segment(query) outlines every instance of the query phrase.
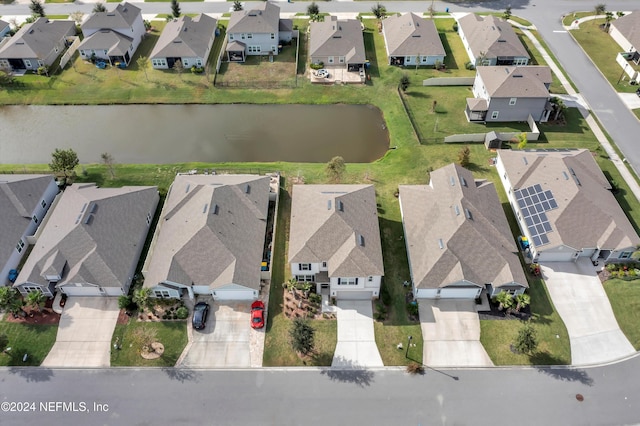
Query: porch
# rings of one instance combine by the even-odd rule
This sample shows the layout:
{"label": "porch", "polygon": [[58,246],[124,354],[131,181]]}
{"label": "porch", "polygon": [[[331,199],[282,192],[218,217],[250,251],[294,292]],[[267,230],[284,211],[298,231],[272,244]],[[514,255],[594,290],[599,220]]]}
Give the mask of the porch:
{"label": "porch", "polygon": [[364,64],[353,64],[349,65],[340,64],[336,65],[328,65],[323,69],[326,70],[328,74],[327,76],[313,72],[317,70],[310,69],[309,76],[311,83],[338,84],[363,84],[366,80],[366,76]]}
{"label": "porch", "polygon": [[486,99],[472,98],[467,98],[466,103],[465,114],[468,121],[473,122],[482,122],[486,121],[486,116],[488,109],[488,105]]}

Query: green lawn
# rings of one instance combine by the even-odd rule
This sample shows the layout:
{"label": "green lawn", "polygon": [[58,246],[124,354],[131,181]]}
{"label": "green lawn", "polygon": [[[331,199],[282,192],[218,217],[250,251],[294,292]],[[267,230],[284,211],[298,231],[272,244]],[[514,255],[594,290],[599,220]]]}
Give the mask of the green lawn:
{"label": "green lawn", "polygon": [[616,61],[616,55],[622,50],[609,34],[601,29],[600,25],[604,23],[604,19],[598,19],[580,23],[580,30],[573,30],[570,32],[577,42],[581,46],[617,92],[635,92],[638,86],[633,86],[628,83],[628,80],[620,81],[623,70]]}
{"label": "green lawn", "polygon": [[570,26],[574,20],[589,16],[592,16],[596,13],[593,11],[584,11],[580,12],[576,12],[568,14],[563,18],[563,25],[568,26]]}
{"label": "green lawn", "polygon": [[[116,325],[112,339],[112,348],[116,341],[121,345],[121,350],[112,350],[111,357],[111,366],[119,366],[158,367],[170,367],[174,366],[187,343],[187,338],[186,321],[156,322],[140,322],[133,319],[126,325]],[[164,345],[165,351],[161,357],[155,360],[146,360],[141,357],[139,352],[139,348],[132,344],[132,336],[136,329],[149,328],[156,330],[156,340]]]}
{"label": "green lawn", "polygon": [[603,285],[612,306],[617,321],[622,331],[637,351],[640,350],[640,280],[627,281],[616,278],[607,280]]}
{"label": "green lawn", "polygon": [[[0,366],[39,366],[47,355],[55,342],[58,328],[58,325],[33,325],[10,323],[3,320],[0,323],[0,334],[6,334],[9,340],[8,346],[12,349],[4,353],[0,353]],[[23,355],[28,354],[27,360],[23,362]]]}
{"label": "green lawn", "polygon": [[633,110],[632,111],[640,121],[640,109],[635,109]]}

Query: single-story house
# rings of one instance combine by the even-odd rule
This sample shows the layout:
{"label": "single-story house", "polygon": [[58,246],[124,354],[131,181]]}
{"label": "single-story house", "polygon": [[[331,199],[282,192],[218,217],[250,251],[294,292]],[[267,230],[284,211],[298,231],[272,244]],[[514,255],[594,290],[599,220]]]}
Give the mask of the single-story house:
{"label": "single-story house", "polygon": [[0,38],[7,36],[10,33],[11,29],[10,25],[9,23],[2,20],[0,20]]}
{"label": "single-story house", "polygon": [[288,258],[292,275],[297,281],[314,283],[317,294],[328,292],[333,299],[356,299],[371,300],[379,297],[381,281],[384,271],[375,192],[374,185],[352,185],[337,184],[333,185],[293,185]]}
{"label": "single-story house", "polygon": [[316,64],[323,63],[326,68],[343,68],[349,71],[360,71],[364,66],[366,59],[362,26],[361,22],[355,19],[339,19],[335,16],[327,16],[323,22],[311,22],[310,27],[309,56],[312,63]]}
{"label": "single-story house", "polygon": [[273,188],[270,176],[246,175],[197,175],[179,174],[175,179],[169,190],[143,271],[145,279],[144,287],[151,289],[153,298],[179,298],[187,294],[191,299],[196,295],[211,295],[216,300],[254,300],[258,298],[261,285],[261,266],[266,257],[267,225],[269,202],[277,193],[277,185]]}
{"label": "single-story house", "polygon": [[549,88],[552,82],[552,76],[550,68],[546,66],[482,66],[477,67],[476,76],[472,91],[475,97],[467,99],[465,113],[468,121],[495,122],[527,121],[530,115],[536,122],[546,122],[553,109],[550,100]]}
{"label": "single-story house", "polygon": [[416,298],[448,298],[471,299],[479,297],[484,289],[492,297],[503,291],[513,294],[521,294],[529,287],[519,259],[517,247],[493,183],[485,180],[475,180],[471,172],[456,164],[451,164],[430,173],[429,185],[399,185],[399,199],[414,296]]}
{"label": "single-story house", "polygon": [[280,19],[280,8],[274,2],[267,1],[254,5],[251,9],[232,12],[227,29],[228,43],[226,49],[228,62],[244,62],[247,55],[278,55],[279,51],[278,46],[291,41],[293,32],[293,24],[291,19]]}
{"label": "single-story house", "polygon": [[62,20],[50,21],[46,18],[39,18],[32,23],[26,24],[12,37],[0,47],[0,68],[8,68],[15,71],[28,70],[36,70],[42,66],[51,66],[64,51],[68,38],[75,35],[75,25],[73,21]]}
{"label": "single-story house", "polygon": [[407,14],[390,16],[382,21],[385,44],[389,65],[410,66],[443,64],[446,53],[433,20],[424,19],[413,13],[405,13]]}
{"label": "single-story house", "polygon": [[196,17],[182,16],[168,22],[150,54],[151,65],[156,69],[172,69],[176,61],[180,60],[184,68],[197,67],[205,67],[215,38],[217,26],[217,20],[204,14],[200,14]]}
{"label": "single-story house", "polygon": [[510,23],[492,15],[482,16],[470,13],[457,19],[458,25],[458,31],[471,63],[475,66],[514,65],[528,65],[530,56],[513,29]]}
{"label": "single-story house", "polygon": [[14,285],[23,295],[40,290],[45,296],[53,296],[57,290],[71,296],[118,296],[128,293],[159,199],[157,187],[146,186],[142,187],[99,188],[93,183],[71,185],[66,188],[46,222],[28,258],[20,272]]}
{"label": "single-story house", "polygon": [[94,58],[103,60],[114,66],[121,64],[128,65],[133,58],[134,54],[145,35],[146,31],[140,8],[125,2],[117,5],[114,10],[105,12],[94,12],[81,26],[84,39],[78,47],[81,57],[86,60]]}
{"label": "single-story house", "polygon": [[539,150],[499,150],[496,166],[523,236],[527,238],[529,246],[525,253],[535,262],[568,261],[575,260],[579,257],[588,257],[594,262],[617,262],[629,260],[640,244],[640,239],[629,220],[611,192],[612,187],[598,166],[591,152],[585,149],[563,149]]}
{"label": "single-story house", "polygon": [[631,59],[636,65],[640,65],[640,11],[636,11],[628,14],[613,21],[610,28],[609,33],[614,40],[620,45],[622,51],[632,53]]}
{"label": "single-story house", "polygon": [[27,251],[29,245],[35,242],[36,232],[59,191],[58,187],[52,175],[27,175],[13,174],[9,175],[1,174],[0,179],[0,238],[0,286],[9,285],[8,275],[10,270],[16,269]]}

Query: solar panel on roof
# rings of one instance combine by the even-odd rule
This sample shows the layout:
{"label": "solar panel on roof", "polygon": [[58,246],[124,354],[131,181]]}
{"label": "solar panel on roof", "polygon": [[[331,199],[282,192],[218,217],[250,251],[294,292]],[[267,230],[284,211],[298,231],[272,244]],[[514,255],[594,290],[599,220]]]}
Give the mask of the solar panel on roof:
{"label": "solar panel on roof", "polygon": [[550,243],[546,233],[554,231],[546,214],[547,211],[555,209],[558,205],[554,198],[551,190],[544,190],[540,184],[536,184],[513,192],[515,196],[523,218],[533,241],[534,245],[538,246]]}

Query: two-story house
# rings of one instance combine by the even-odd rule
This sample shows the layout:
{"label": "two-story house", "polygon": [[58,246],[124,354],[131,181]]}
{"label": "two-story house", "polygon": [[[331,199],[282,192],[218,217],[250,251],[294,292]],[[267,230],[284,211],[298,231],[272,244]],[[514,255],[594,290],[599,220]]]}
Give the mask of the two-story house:
{"label": "two-story house", "polygon": [[446,53],[438,32],[433,21],[425,19],[413,13],[407,13],[400,16],[394,15],[383,20],[383,32],[389,65],[408,66],[424,65],[432,66],[438,63],[443,64]]}
{"label": "two-story house", "polygon": [[196,17],[182,16],[168,22],[152,51],[150,58],[153,68],[158,69],[172,69],[176,61],[180,60],[182,66],[186,68],[194,66],[199,67],[204,67],[208,59],[215,37],[217,25],[217,20],[204,14],[200,14]]}
{"label": "two-story house", "polygon": [[94,58],[103,60],[114,66],[123,64],[127,66],[132,59],[135,52],[146,33],[144,22],[142,18],[141,9],[126,2],[117,5],[113,11],[107,12],[97,12],[90,16],[81,26],[84,39],[78,48],[81,58],[88,60]]}
{"label": "two-story house", "polygon": [[227,29],[228,42],[226,49],[228,60],[232,62],[244,62],[247,56],[264,54],[275,55],[279,53],[278,45],[291,42],[293,30],[292,19],[280,19],[280,8],[274,3],[266,1],[248,10],[235,11],[231,15]]}
{"label": "two-story house", "polygon": [[546,122],[551,112],[549,89],[552,81],[552,76],[550,68],[546,66],[525,66],[521,67],[511,66],[482,66],[477,68],[476,76],[473,88],[474,98],[467,98],[465,113],[468,120],[484,122],[494,121],[498,122],[527,121],[530,115],[536,122]]}
{"label": "two-story house", "polygon": [[384,273],[375,191],[374,185],[338,185],[294,185],[292,195],[291,220],[288,257],[292,276],[300,282],[314,283],[317,294],[329,293],[331,297],[338,299],[378,299],[382,277]]}

